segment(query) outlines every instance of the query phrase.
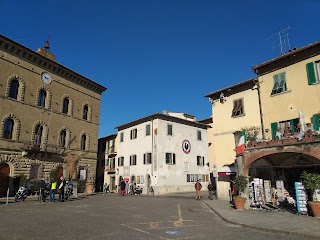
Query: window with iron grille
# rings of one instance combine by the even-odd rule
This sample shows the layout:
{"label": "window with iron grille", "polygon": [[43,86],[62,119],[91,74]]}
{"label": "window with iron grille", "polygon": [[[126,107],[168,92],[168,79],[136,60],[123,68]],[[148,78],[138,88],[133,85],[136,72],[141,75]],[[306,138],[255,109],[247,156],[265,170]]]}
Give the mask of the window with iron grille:
{"label": "window with iron grille", "polygon": [[233,103],[232,117],[235,117],[244,115],[243,99],[237,99],[239,100],[234,100]]}

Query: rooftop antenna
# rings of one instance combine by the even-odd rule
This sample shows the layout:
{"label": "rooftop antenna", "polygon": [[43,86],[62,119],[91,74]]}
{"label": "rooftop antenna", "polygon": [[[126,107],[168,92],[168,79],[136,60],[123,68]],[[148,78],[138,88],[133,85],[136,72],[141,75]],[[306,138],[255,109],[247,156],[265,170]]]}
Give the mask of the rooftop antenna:
{"label": "rooftop antenna", "polygon": [[272,35],[267,39],[270,40],[271,40],[272,46],[272,50],[277,50],[279,47],[280,53],[280,55],[282,55],[286,53],[290,50],[290,46],[289,35],[290,28],[289,26]]}

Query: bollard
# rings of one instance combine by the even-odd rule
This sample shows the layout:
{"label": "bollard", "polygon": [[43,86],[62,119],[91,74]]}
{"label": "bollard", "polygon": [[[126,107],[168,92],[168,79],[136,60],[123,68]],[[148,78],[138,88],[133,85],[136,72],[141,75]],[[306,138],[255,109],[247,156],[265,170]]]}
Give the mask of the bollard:
{"label": "bollard", "polygon": [[8,187],[7,192],[7,196],[6,205],[8,205],[9,191],[10,191]]}

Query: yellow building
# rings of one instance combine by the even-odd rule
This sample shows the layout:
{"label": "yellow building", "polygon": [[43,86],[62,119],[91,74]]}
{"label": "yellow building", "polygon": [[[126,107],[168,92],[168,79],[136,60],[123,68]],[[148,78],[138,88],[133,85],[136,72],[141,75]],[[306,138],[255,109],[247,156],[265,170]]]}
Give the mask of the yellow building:
{"label": "yellow building", "polygon": [[116,170],[115,168],[116,164],[115,159],[116,161],[117,151],[117,134],[112,134],[110,135],[99,139],[98,157],[97,168],[97,175],[96,188],[101,190],[102,191],[103,186],[106,184],[110,185],[109,186],[109,190],[111,191],[115,191],[116,189],[116,185],[115,178]]}
{"label": "yellow building", "polygon": [[258,75],[258,78],[260,87],[261,103],[263,115],[263,121],[266,139],[276,139],[277,130],[284,136],[299,131],[299,119],[306,123],[312,123],[314,129],[318,132],[319,128],[320,96],[320,41],[302,48],[292,50],[287,53],[276,58],[253,67],[254,72]]}
{"label": "yellow building", "polygon": [[261,128],[261,123],[258,93],[256,83],[256,79],[250,79],[231,86],[218,90],[207,95],[207,96],[212,104],[212,127],[209,131],[213,135],[209,137],[210,148],[214,151],[209,151],[210,169],[217,181],[217,195],[219,199],[229,200],[231,196],[231,187],[230,180],[232,180],[237,171],[237,168],[235,163],[236,155],[235,149],[238,143],[242,129],[247,129],[249,133],[253,134],[254,131],[257,131],[259,137]]}
{"label": "yellow building", "polygon": [[98,135],[101,94],[106,88],[81,75],[58,63],[51,51],[47,41],[45,47],[34,51],[0,34],[0,117],[1,121],[0,132],[0,196],[6,195],[8,188],[13,195],[19,186],[19,179],[24,178],[37,181],[43,176],[48,181],[50,177],[58,179],[62,176],[79,182],[79,189],[83,191],[87,184],[93,184],[95,180],[98,140]]}

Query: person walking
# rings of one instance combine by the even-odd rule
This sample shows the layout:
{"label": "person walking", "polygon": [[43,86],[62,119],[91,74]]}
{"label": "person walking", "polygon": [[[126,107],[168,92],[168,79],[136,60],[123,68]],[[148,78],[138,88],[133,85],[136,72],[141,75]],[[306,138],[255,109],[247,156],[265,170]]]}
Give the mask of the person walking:
{"label": "person walking", "polygon": [[51,181],[50,188],[50,201],[51,203],[55,203],[55,195],[57,184],[57,182],[56,181],[52,179]]}
{"label": "person walking", "polygon": [[200,180],[199,178],[195,184],[196,194],[196,200],[200,200],[200,191],[202,187],[202,186],[199,180]]}
{"label": "person walking", "polygon": [[208,198],[211,200],[213,200],[213,185],[211,183],[210,181],[207,187],[209,192],[209,194]]}
{"label": "person walking", "polygon": [[63,177],[61,176],[60,178],[61,182],[58,189],[59,191],[59,200],[60,202],[64,202],[64,193],[65,181]]}

